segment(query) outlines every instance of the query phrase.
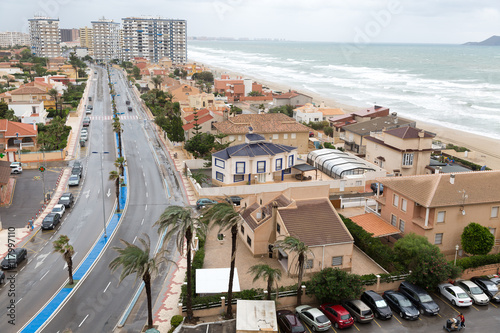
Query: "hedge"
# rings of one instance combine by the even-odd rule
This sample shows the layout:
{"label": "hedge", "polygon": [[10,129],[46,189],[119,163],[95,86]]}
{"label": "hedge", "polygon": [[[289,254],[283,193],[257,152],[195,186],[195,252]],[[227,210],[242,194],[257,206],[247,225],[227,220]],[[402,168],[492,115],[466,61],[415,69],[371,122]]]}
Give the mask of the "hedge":
{"label": "hedge", "polygon": [[478,255],[469,257],[461,258],[457,260],[456,265],[462,267],[464,270],[470,268],[474,268],[487,265],[500,263],[500,252],[499,254],[483,255]]}

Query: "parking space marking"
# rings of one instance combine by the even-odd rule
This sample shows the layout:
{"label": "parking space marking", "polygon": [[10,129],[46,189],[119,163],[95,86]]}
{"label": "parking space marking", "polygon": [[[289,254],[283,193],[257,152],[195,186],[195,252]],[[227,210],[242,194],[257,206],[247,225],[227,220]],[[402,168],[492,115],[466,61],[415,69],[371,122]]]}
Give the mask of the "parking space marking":
{"label": "parking space marking", "polygon": [[443,298],[442,297],[435,293],[433,293],[435,297],[439,298],[444,303],[454,310],[455,312],[460,313],[460,311],[459,311],[446,300],[447,301],[443,300]]}
{"label": "parking space marking", "polygon": [[473,305],[470,305],[475,309],[477,310],[475,311],[479,311],[480,310]]}
{"label": "parking space marking", "polygon": [[441,318],[443,317],[438,313],[437,315]]}
{"label": "parking space marking", "polygon": [[381,328],[380,324],[374,319],[373,321]]}
{"label": "parking space marking", "polygon": [[394,320],[395,319],[402,325],[401,321],[395,316],[397,315],[393,315]]}
{"label": "parking space marking", "polygon": [[493,306],[496,308],[497,308],[499,307],[492,303],[489,304]]}
{"label": "parking space marking", "polygon": [[359,331],[360,331],[356,324],[353,324],[354,327]]}

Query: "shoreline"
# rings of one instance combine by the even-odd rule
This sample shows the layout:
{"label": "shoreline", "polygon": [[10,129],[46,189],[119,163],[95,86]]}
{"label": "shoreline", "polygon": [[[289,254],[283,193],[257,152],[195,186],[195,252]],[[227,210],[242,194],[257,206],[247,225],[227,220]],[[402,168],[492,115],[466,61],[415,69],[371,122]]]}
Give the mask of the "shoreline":
{"label": "shoreline", "polygon": [[[441,141],[445,143],[451,143],[455,145],[465,147],[476,153],[475,158],[467,158],[476,164],[485,165],[492,169],[500,169],[500,155],[498,148],[500,140],[480,135],[433,124],[422,121],[417,121],[417,127],[436,134],[435,140]],[[204,63],[197,62],[214,72],[214,77],[220,76],[220,74],[228,74],[232,77],[239,76],[250,79],[263,85],[272,90],[282,91],[295,90],[312,97],[314,103],[318,104],[324,102],[326,106],[334,108],[341,108],[346,113],[348,113],[362,109],[363,107],[354,106],[341,103],[332,98],[307,90],[302,87],[288,86],[284,84],[262,79],[243,73],[229,70],[219,67]],[[381,105],[390,109],[391,105]],[[189,59],[189,61],[196,61]]]}

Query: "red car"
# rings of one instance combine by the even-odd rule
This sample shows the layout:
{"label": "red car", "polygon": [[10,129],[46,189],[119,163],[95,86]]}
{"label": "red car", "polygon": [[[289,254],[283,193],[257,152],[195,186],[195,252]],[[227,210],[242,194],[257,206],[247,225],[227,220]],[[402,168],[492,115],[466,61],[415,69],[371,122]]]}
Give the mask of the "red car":
{"label": "red car", "polygon": [[341,329],[350,327],[354,324],[354,320],[348,311],[344,307],[340,305],[326,304],[321,304],[320,309],[327,317],[331,322],[335,328],[339,328]]}

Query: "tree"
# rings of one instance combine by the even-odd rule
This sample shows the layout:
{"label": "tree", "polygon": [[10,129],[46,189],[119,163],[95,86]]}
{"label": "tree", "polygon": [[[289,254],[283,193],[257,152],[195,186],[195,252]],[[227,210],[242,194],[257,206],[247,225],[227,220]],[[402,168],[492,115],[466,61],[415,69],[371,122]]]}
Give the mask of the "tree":
{"label": "tree", "polygon": [[119,169],[119,173],[123,178],[124,174],[124,168],[126,165],[126,161],[124,157],[119,157],[115,160],[114,165]]}
{"label": "tree", "polygon": [[0,101],[0,119],[6,119],[12,121],[18,121],[18,118],[15,116],[15,112],[11,109],[8,108],[8,104],[2,101]]}
{"label": "tree", "polygon": [[230,109],[230,115],[242,114],[242,109],[231,104]]}
{"label": "tree", "polygon": [[269,112],[270,113],[283,113],[290,117],[293,117],[293,111],[294,107],[290,105],[282,105],[284,106],[275,107],[270,109]]}
{"label": "tree", "polygon": [[407,271],[411,270],[411,274],[407,277],[407,281],[418,285],[429,290],[435,288],[441,282],[458,276],[460,272],[460,268],[449,263],[436,245],[431,244],[426,237],[410,233],[397,241],[394,246],[394,251],[397,262]]}
{"label": "tree", "polygon": [[259,114],[262,113],[266,112],[265,111],[265,105],[263,104],[259,104],[258,108],[259,110]]}
{"label": "tree", "polygon": [[185,139],[182,120],[180,115],[175,115],[168,119],[170,120],[169,121],[167,135],[170,141],[175,142],[183,142]]}
{"label": "tree", "polygon": [[253,282],[257,281],[258,279],[262,278],[267,281],[267,294],[266,299],[269,300],[271,299],[272,286],[274,282],[281,279],[281,269],[274,269],[268,265],[264,264],[258,264],[250,267],[247,273],[253,274],[254,276]]}
{"label": "tree", "polygon": [[159,219],[155,222],[154,226],[158,226],[158,232],[160,235],[167,230],[167,231],[164,237],[164,244],[167,244],[170,239],[175,238],[176,240],[178,252],[182,255],[184,250],[184,239],[186,242],[186,247],[187,269],[186,273],[187,283],[186,301],[187,313],[187,321],[191,322],[193,318],[192,301],[192,275],[191,250],[194,245],[194,235],[205,236],[207,228],[206,224],[202,223],[197,217],[193,216],[193,211],[190,207],[170,206],[163,212]]}
{"label": "tree", "polygon": [[117,200],[117,211],[120,211],[120,196],[119,198],[120,192],[120,175],[117,171],[113,170],[114,171],[110,171],[109,176],[109,180],[114,181],[115,183],[115,192]]}
{"label": "tree", "polygon": [[323,128],[323,130],[324,134],[330,137],[333,137],[333,132],[334,134],[333,128],[329,126],[327,126]]}
{"label": "tree", "polygon": [[256,97],[257,96],[263,96],[263,94],[261,92],[257,91],[250,91],[248,94],[248,96]]}
{"label": "tree", "polygon": [[461,242],[464,252],[475,255],[485,255],[489,253],[493,247],[495,242],[495,238],[488,228],[480,225],[480,224],[472,222],[464,228],[464,230],[461,236]]}
{"label": "tree", "polygon": [[204,82],[211,83],[215,82],[214,81],[214,77],[212,72],[208,71],[204,71],[199,73],[195,73],[190,77],[194,80],[200,80]]}
{"label": "tree", "polygon": [[73,267],[72,256],[74,255],[74,251],[73,246],[69,244],[69,237],[65,235],[60,235],[58,239],[53,242],[53,252],[61,253],[65,260],[68,267],[69,279],[69,284],[72,285],[74,284],[73,277]]}
{"label": "tree", "polygon": [[154,85],[155,89],[159,89],[160,88],[163,81],[162,77],[160,76],[155,76],[157,77],[153,77],[152,76],[151,81]]}
{"label": "tree", "polygon": [[308,287],[309,291],[314,294],[320,303],[330,302],[335,303],[339,303],[343,300],[357,298],[363,290],[363,283],[359,275],[349,273],[339,269],[328,267],[313,275],[313,276],[309,282]]}
{"label": "tree", "polygon": [[71,66],[72,66],[75,72],[75,78],[78,79],[78,70],[80,66],[80,60],[73,51],[71,54],[70,52],[69,62]]}
{"label": "tree", "polygon": [[212,149],[214,145],[215,138],[213,134],[207,133],[201,133],[196,135],[186,142],[184,148],[188,151],[192,153],[195,158],[202,158],[209,154]]}
{"label": "tree", "polygon": [[[48,94],[54,99],[55,103],[56,114],[57,114],[58,108],[58,96],[59,94],[57,90],[53,88],[48,91]],[[61,118],[62,116],[62,114],[60,114],[59,115]],[[61,108],[61,113],[62,113],[62,109]]]}
{"label": "tree", "polygon": [[136,80],[140,80],[141,78],[140,69],[136,66],[135,65],[132,69],[132,73],[134,77]]}
{"label": "tree", "polygon": [[109,267],[112,272],[116,271],[120,267],[122,267],[122,271],[120,275],[119,282],[120,283],[128,276],[135,273],[136,275],[136,281],[139,277],[143,280],[145,287],[147,299],[148,317],[148,329],[153,327],[152,301],[151,284],[151,280],[158,274],[161,263],[168,260],[164,257],[166,250],[161,248],[155,255],[151,256],[150,244],[150,240],[148,236],[144,235],[146,239],[138,238],[138,241],[142,244],[142,248],[121,239],[120,240],[125,246],[124,248],[114,247],[114,249],[120,254],[110,262]]}
{"label": "tree", "polygon": [[204,214],[203,219],[219,227],[219,232],[230,230],[231,234],[231,258],[230,271],[226,312],[225,319],[233,319],[232,309],[232,305],[234,272],[236,256],[236,246],[238,229],[242,222],[242,218],[239,211],[236,211],[234,206],[227,202],[221,202],[210,207]]}
{"label": "tree", "polygon": [[297,238],[290,236],[286,236],[283,240],[279,240],[274,244],[275,248],[290,252],[294,252],[296,255],[292,258],[292,262],[295,262],[295,271],[297,274],[298,279],[297,294],[297,305],[301,305],[301,301],[302,291],[301,287],[302,283],[305,265],[308,259],[309,255],[313,255],[308,246],[301,241]]}
{"label": "tree", "polygon": [[118,147],[119,157],[122,157],[122,144],[121,135],[123,131],[122,127],[120,126],[122,125],[118,116],[115,116],[113,119],[113,124],[112,122],[113,130],[114,132],[118,134]]}

